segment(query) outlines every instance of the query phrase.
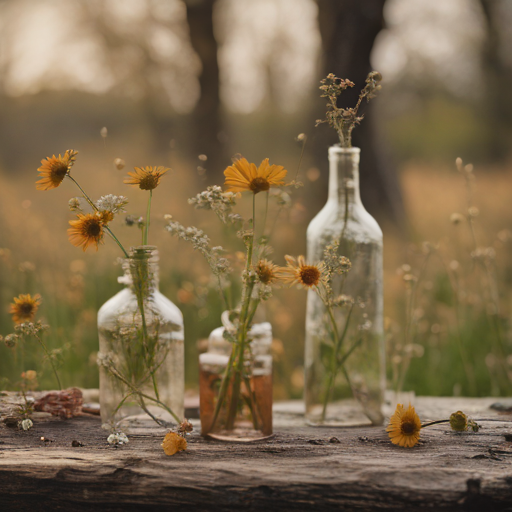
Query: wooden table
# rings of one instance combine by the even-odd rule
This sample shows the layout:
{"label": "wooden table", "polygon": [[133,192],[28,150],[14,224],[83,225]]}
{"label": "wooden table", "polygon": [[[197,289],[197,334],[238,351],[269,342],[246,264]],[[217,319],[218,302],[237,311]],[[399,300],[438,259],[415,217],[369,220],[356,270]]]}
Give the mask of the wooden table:
{"label": "wooden table", "polygon": [[[108,445],[98,417],[87,415],[69,420],[49,419],[37,421],[32,429],[25,432],[2,425],[0,429],[0,511],[80,510],[181,510],[313,511],[336,510],[448,511],[455,510],[488,511],[512,510],[512,415],[488,409],[495,399],[419,398],[414,402],[422,420],[444,418],[459,408],[470,414],[484,426],[479,433],[452,433],[445,424],[423,430],[420,445],[410,449],[399,448],[390,443],[383,428],[362,428],[340,429],[306,427],[300,414],[300,402],[277,404],[275,408],[275,438],[260,444],[228,444],[203,440],[196,431],[190,436],[188,450],[171,457],[165,456],[160,446],[164,431],[131,437],[129,444],[116,448]],[[73,440],[83,443],[83,447],[72,447]]]}

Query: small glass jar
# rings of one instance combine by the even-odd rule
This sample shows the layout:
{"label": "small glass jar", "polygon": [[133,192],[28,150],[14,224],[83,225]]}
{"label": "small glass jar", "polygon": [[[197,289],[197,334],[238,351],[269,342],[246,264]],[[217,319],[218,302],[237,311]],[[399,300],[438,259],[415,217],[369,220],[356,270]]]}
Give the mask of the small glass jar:
{"label": "small glass jar", "polygon": [[158,291],[158,254],[155,247],[142,246],[131,249],[130,257],[123,262],[124,276],[117,279],[127,286],[105,303],[98,312],[99,347],[98,362],[100,369],[100,406],[102,422],[112,429],[128,429],[154,427],[158,424],[165,426],[181,422],[184,415],[184,333],[182,312],[173,303]]}
{"label": "small glass jar", "polygon": [[226,373],[232,354],[232,345],[225,337],[225,327],[220,327],[211,332],[208,342],[208,351],[199,355],[200,379],[200,414],[202,435],[216,439],[246,442],[265,438],[272,435],[272,357],[271,353],[272,333],[270,322],[253,325],[248,334],[249,343],[244,365],[243,377],[240,389],[240,399],[236,401],[236,410],[230,410],[233,396],[233,377],[227,386],[221,403],[219,403],[219,395],[224,379],[229,378]]}
{"label": "small glass jar", "polygon": [[313,290],[308,291],[306,322],[305,361],[305,386],[306,420],[310,425],[345,426],[370,424],[379,425],[383,422],[382,406],[385,387],[385,373],[383,323],[383,250],[382,231],[373,217],[365,209],[359,196],[359,148],[343,148],[337,145],[329,147],[330,176],[328,202],[311,222],[307,231],[307,260],[312,263],[322,261],[325,247],[339,241],[338,255],[347,257],[352,265],[348,273],[334,277],[332,283],[333,294],[337,306],[332,308],[332,319],[322,299]]}

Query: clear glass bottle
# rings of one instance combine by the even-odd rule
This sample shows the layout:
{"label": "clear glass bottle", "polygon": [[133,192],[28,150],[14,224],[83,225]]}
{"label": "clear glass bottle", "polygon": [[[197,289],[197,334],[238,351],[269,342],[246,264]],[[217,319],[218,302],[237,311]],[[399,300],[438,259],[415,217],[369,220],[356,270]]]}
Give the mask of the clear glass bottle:
{"label": "clear glass bottle", "polygon": [[308,291],[306,323],[305,358],[305,398],[307,423],[315,425],[342,426],[371,424],[378,425],[383,423],[382,407],[385,383],[384,341],[383,336],[383,258],[382,232],[376,221],[365,209],[361,201],[359,191],[359,148],[343,148],[337,145],[329,148],[330,175],[328,202],[309,225],[307,232],[307,262],[315,263],[324,259],[324,247],[339,239],[339,254],[350,259],[352,265],[349,273],[334,277],[332,285],[334,296],[340,298],[338,307],[331,308],[337,328],[337,339],[323,302],[313,290]]}
{"label": "clear glass bottle", "polygon": [[182,420],[184,415],[184,331],[182,314],[178,307],[160,293],[158,287],[158,254],[155,247],[143,246],[131,249],[130,257],[123,262],[124,276],[117,279],[127,286],[105,303],[98,312],[99,347],[98,362],[100,369],[100,405],[102,422],[113,429],[129,429],[155,427],[157,423],[162,425],[175,424]]}
{"label": "clear glass bottle", "polygon": [[232,351],[232,344],[224,338],[225,327],[216,328],[211,334],[208,341],[208,351],[199,355],[200,377],[200,414],[202,435],[224,440],[251,441],[272,435],[272,357],[271,353],[272,333],[270,322],[253,325],[248,334],[250,352],[245,359],[244,379],[241,385],[242,400],[238,401],[239,406],[233,422],[229,424],[229,406],[231,402],[232,386],[228,390],[215,418],[221,386]]}

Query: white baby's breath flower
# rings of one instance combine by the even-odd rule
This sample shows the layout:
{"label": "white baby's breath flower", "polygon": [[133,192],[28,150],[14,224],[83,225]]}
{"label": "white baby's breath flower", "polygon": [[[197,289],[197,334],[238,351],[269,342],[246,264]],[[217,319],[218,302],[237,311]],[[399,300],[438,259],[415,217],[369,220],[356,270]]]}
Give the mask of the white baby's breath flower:
{"label": "white baby's breath flower", "polygon": [[26,431],[33,427],[33,423],[31,419],[27,418],[19,422],[20,428]]}
{"label": "white baby's breath flower", "polygon": [[109,444],[114,445],[120,445],[127,444],[129,441],[128,437],[123,433],[121,432],[116,432],[118,433],[113,433],[108,436],[107,441]]}
{"label": "white baby's breath flower", "polygon": [[110,194],[100,197],[95,203],[95,205],[99,211],[104,212],[110,212],[114,214],[125,211],[125,207],[128,203],[128,199],[124,196],[118,196]]}

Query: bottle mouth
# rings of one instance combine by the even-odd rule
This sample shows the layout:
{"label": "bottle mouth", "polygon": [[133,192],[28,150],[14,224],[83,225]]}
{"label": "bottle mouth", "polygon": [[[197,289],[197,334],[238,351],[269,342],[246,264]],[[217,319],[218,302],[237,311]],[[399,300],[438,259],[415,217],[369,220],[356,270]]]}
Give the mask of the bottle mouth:
{"label": "bottle mouth", "polygon": [[347,148],[343,147],[338,143],[334,145],[329,147],[329,153],[338,154],[359,154],[360,152],[361,151],[359,147],[353,147]]}

